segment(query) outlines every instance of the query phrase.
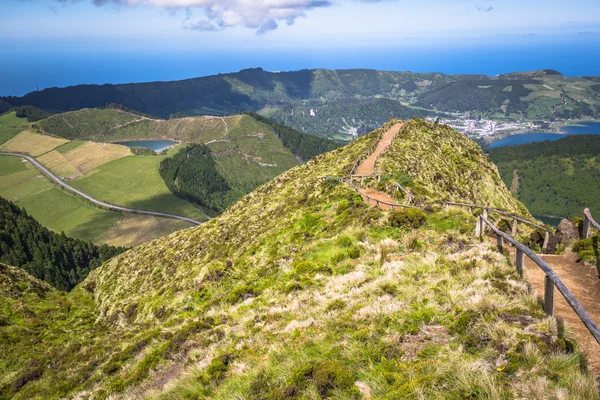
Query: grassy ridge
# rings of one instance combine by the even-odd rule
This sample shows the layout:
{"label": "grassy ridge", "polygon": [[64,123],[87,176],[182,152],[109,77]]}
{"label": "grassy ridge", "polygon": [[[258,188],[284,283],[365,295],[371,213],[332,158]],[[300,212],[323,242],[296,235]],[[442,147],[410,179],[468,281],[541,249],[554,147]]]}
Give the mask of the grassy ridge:
{"label": "grassy ridge", "polygon": [[[322,155],[277,177],[240,200],[222,215],[197,228],[180,232],[124,253],[93,272],[84,283],[60,301],[58,293],[38,287],[40,283],[5,267],[0,277],[9,276],[0,289],[9,299],[0,310],[8,316],[0,328],[0,349],[5,355],[0,361],[4,379],[0,381],[0,394],[18,399],[41,395],[55,399],[88,390],[96,397],[255,399],[318,398],[491,398],[568,397],[594,400],[598,395],[593,378],[585,373],[585,362],[554,318],[547,318],[525,284],[492,245],[473,239],[475,217],[461,210],[444,210],[433,207],[417,226],[404,226],[396,213],[370,208],[347,186],[320,179],[325,175],[345,175],[362,152],[376,144],[377,131],[343,148]],[[474,186],[475,198],[493,203],[493,195],[502,194],[499,207],[509,208],[515,204],[502,184],[494,189]],[[469,169],[489,163],[479,152],[470,159],[472,165],[459,164],[449,170]],[[455,137],[452,147],[459,153],[471,149],[466,138]],[[486,184],[500,179],[493,168],[480,171]],[[18,302],[23,302],[40,323],[34,325]],[[46,349],[37,353],[33,342]],[[453,196],[440,191],[437,196]]]}

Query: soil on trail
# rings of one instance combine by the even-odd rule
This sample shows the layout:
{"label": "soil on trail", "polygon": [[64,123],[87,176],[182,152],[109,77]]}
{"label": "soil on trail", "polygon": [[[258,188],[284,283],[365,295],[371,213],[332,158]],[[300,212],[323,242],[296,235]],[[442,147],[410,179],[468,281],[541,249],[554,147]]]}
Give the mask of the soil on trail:
{"label": "soil on trail", "polygon": [[375,162],[377,158],[391,143],[393,139],[402,127],[404,123],[397,123],[391,127],[388,131],[384,133],[376,149],[356,170],[354,174],[362,176],[368,176],[374,174],[374,168]]}
{"label": "soil on trail", "polygon": [[[597,270],[594,266],[577,263],[577,257],[571,253],[564,255],[540,255],[550,266],[585,309],[596,324],[600,323],[600,281]],[[600,346],[576,314],[567,303],[560,292],[555,287],[554,300],[554,315],[566,321],[567,329],[571,331],[579,344],[580,350],[586,354],[589,367],[595,374],[600,374]],[[532,261],[525,256],[524,271],[525,278],[529,283],[536,294],[542,298],[544,291],[544,272]],[[514,249],[509,247],[511,258],[514,262]]]}
{"label": "soil on trail", "polygon": [[389,205],[381,203],[378,204],[376,200],[383,201],[389,203],[396,203],[387,193],[381,192],[374,189],[362,189],[361,192],[364,201],[371,207],[379,206],[379,208],[385,210],[393,208]]}

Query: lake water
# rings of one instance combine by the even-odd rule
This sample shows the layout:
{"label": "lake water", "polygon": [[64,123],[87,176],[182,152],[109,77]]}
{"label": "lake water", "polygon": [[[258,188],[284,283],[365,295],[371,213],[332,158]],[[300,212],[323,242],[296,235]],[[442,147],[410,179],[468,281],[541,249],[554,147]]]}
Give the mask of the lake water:
{"label": "lake water", "polygon": [[524,144],[549,140],[549,141],[561,139],[567,136],[583,134],[600,134],[600,122],[585,122],[578,125],[568,126],[562,127],[566,134],[549,133],[539,132],[513,135],[497,140],[490,144],[489,148],[493,148],[507,146]]}
{"label": "lake water", "polygon": [[113,142],[113,143],[130,147],[142,147],[150,149],[158,153],[168,148],[172,145],[178,142],[171,140],[132,140],[130,141],[125,141]]}

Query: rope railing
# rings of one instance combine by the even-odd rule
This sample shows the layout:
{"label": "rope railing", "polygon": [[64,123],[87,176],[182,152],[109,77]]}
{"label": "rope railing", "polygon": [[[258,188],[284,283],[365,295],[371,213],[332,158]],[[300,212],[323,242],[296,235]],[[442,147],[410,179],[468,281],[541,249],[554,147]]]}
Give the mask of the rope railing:
{"label": "rope railing", "polygon": [[583,214],[584,212],[584,217],[582,233],[582,238],[584,239],[588,239],[590,235],[590,228],[593,227],[597,230],[600,231],[600,224],[594,220],[589,209],[590,208],[585,208]]}
{"label": "rope railing", "polygon": [[592,335],[598,344],[600,344],[600,330],[583,307],[558,276],[547,263],[530,249],[496,227],[484,216],[480,214],[478,222],[478,233],[479,237],[483,237],[484,226],[486,225],[495,233],[499,250],[503,251],[503,242],[505,240],[516,248],[515,257],[515,264],[518,274],[523,278],[523,268],[525,255],[531,260],[545,273],[544,292],[544,311],[550,316],[554,316],[554,288],[556,287],[563,297]]}

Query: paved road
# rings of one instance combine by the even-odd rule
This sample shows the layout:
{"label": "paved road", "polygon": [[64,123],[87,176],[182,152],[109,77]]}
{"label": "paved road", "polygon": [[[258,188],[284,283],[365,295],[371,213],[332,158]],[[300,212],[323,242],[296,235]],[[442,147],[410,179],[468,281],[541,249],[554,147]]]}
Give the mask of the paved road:
{"label": "paved road", "polygon": [[198,225],[202,222],[193,219],[172,214],[135,209],[118,206],[107,203],[96,199],[68,185],[33,158],[27,155],[18,153],[0,152],[0,155],[20,157],[28,160],[57,184],[95,204],[108,209],[117,211],[157,216],[178,219]]}

